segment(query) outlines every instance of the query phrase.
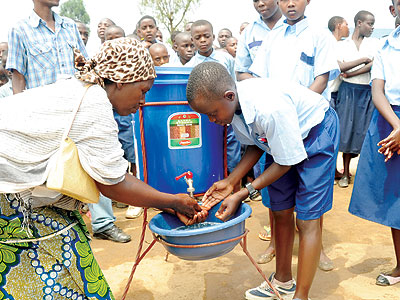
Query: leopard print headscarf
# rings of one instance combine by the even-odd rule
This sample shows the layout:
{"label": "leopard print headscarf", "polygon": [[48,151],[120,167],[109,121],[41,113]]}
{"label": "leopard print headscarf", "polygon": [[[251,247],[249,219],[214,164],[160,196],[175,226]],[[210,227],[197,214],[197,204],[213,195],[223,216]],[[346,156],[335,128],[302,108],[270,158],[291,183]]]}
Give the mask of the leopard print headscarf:
{"label": "leopard print headscarf", "polygon": [[128,83],[142,81],[155,78],[156,76],[153,62],[149,53],[138,40],[130,38],[120,38],[109,41],[106,41],[101,47],[100,51],[90,60],[86,60],[79,50],[75,48],[73,48],[75,67],[78,71],[75,73],[75,77],[85,82],[101,85],[104,89],[104,79],[119,83]]}

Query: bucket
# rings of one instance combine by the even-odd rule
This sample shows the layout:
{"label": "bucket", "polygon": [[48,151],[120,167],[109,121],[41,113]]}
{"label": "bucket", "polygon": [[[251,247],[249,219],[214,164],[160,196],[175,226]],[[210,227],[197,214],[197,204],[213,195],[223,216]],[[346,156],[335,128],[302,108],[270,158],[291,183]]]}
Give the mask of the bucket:
{"label": "bucket", "polygon": [[194,112],[187,103],[186,94],[187,81],[192,68],[172,67],[156,67],[157,77],[152,88],[146,95],[146,104],[134,115],[135,121],[134,127],[137,146],[137,161],[140,178],[154,188],[167,193],[186,193],[187,185],[184,180],[175,181],[175,177],[189,170],[193,173],[193,183],[195,190],[195,194],[203,194],[214,182],[224,178],[224,128],[209,121],[207,116]]}

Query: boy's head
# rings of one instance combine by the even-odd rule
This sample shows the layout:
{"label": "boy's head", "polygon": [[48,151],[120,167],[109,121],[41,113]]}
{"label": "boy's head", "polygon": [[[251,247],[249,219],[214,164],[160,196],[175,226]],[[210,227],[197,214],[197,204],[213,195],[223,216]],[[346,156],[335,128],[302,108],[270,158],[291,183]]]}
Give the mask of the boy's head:
{"label": "boy's head", "polygon": [[47,1],[39,0],[33,0],[34,6],[39,5],[48,7],[50,10],[52,7],[56,7],[60,5],[59,4],[60,0],[45,0]]}
{"label": "boy's head", "polygon": [[239,33],[241,34],[243,31],[247,26],[248,25],[250,24],[247,22],[243,22],[240,26]]}
{"label": "boy's head", "polygon": [[192,38],[196,48],[201,55],[206,56],[210,56],[213,51],[213,42],[215,38],[214,34],[213,33],[213,28],[211,23],[205,20],[198,20],[192,24],[191,32]]}
{"label": "boy's head", "polygon": [[236,57],[236,53],[237,49],[238,39],[234,37],[229,37],[226,42],[226,46],[225,48],[228,52],[231,55],[235,58]]}
{"label": "boy's head", "polygon": [[5,74],[10,80],[12,77],[12,72],[7,70],[6,67],[7,60],[8,56],[8,43],[5,43],[5,47],[3,48],[2,53],[0,57],[1,61],[1,63],[0,67],[3,68]]}
{"label": "boy's head", "polygon": [[105,36],[104,36],[106,28],[112,25],[116,25],[115,24],[111,19],[107,18],[102,18],[98,24],[97,32],[98,36],[103,44],[104,40],[105,42]]}
{"label": "boy's head", "polygon": [[85,46],[86,46],[88,41],[89,35],[89,31],[87,26],[83,22],[77,21],[76,22],[77,28],[81,37],[82,40]]}
{"label": "boy's head", "polygon": [[398,24],[399,26],[399,21],[398,21],[400,17],[400,0],[392,0],[392,5],[389,6],[389,9],[394,18],[395,16],[396,18],[395,27],[397,28]]}
{"label": "boy's head", "polygon": [[367,11],[362,10],[357,13],[354,18],[355,30],[356,31],[358,31],[359,35],[363,37],[369,37],[372,35],[374,28],[375,18],[373,14]]}
{"label": "boy's head", "polygon": [[331,18],[328,23],[328,29],[334,34],[338,36],[339,40],[344,37],[348,37],[349,35],[349,29],[347,21],[342,17],[338,16],[335,16]]}
{"label": "boy's head", "polygon": [[185,31],[190,33],[191,31],[191,29],[193,22],[189,21],[191,22],[187,22],[185,25],[184,29]]}
{"label": "boy's head", "polygon": [[0,42],[0,58],[1,56],[3,52],[3,51],[8,50],[8,43],[6,42]]}
{"label": "boy's head", "polygon": [[198,65],[193,69],[188,80],[186,94],[189,104],[195,111],[207,115],[210,121],[223,126],[231,123],[235,112],[238,108],[238,100],[235,83],[225,67],[222,64],[214,62],[206,62]]}
{"label": "boy's head", "polygon": [[157,43],[150,46],[149,51],[152,58],[155,66],[160,66],[169,62],[169,56],[167,48],[166,49],[165,45],[158,43]]}
{"label": "boy's head", "polygon": [[279,0],[279,8],[284,16],[286,17],[287,22],[289,25],[293,25],[300,21],[304,19],[304,15],[306,7],[310,2],[312,0]]}
{"label": "boy's head", "polygon": [[161,31],[159,29],[156,34],[156,38],[158,41],[163,42],[163,35]]}
{"label": "boy's head", "polygon": [[232,32],[228,28],[224,28],[219,31],[217,39],[219,44],[220,48],[225,48],[226,46],[226,42],[228,38],[232,37]]}
{"label": "boy's head", "polygon": [[138,23],[138,30],[139,36],[141,36],[144,40],[145,41],[151,43],[155,43],[156,37],[156,36],[158,29],[156,21],[154,17],[147,15],[141,18]]}
{"label": "boy's head", "polygon": [[182,32],[178,34],[177,34],[175,38],[175,42],[173,46],[175,51],[177,52],[178,56],[183,64],[187,63],[194,55],[195,47],[192,38],[191,34],[188,32]]}
{"label": "boy's head", "polygon": [[123,37],[125,37],[125,33],[123,29],[119,26],[115,25],[112,25],[108,27],[105,32],[105,40],[107,41]]}
{"label": "boy's head", "polygon": [[254,7],[264,21],[268,20],[277,13],[279,13],[279,9],[278,2],[277,0],[253,0],[253,3]]}

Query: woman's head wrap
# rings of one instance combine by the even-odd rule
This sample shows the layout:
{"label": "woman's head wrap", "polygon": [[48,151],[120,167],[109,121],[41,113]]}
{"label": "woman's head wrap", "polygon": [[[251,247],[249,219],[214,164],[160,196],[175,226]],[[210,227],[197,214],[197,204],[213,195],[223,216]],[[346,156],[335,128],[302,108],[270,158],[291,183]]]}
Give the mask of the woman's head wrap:
{"label": "woman's head wrap", "polygon": [[76,72],[75,77],[86,82],[101,85],[104,89],[104,78],[113,82],[120,83],[131,83],[150,79],[154,79],[156,75],[153,62],[149,53],[139,41],[131,38],[118,38],[118,39],[107,41],[102,45],[100,50],[91,60],[86,60],[79,50],[74,47],[75,67],[78,71]]}

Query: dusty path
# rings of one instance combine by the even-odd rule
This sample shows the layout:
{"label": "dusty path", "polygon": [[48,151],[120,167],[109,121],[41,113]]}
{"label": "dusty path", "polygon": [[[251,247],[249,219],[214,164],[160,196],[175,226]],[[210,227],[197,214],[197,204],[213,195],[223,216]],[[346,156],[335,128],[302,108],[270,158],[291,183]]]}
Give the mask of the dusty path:
{"label": "dusty path", "polygon": [[[335,186],[334,197],[334,209],[326,215],[323,238],[326,251],[333,260],[336,267],[332,272],[317,271],[311,294],[311,300],[362,300],[366,299],[393,300],[400,300],[400,284],[392,287],[380,287],[375,285],[375,279],[379,272],[393,267],[395,261],[390,232],[388,228],[354,217],[347,212],[352,186],[346,189],[341,189]],[[163,246],[157,243],[141,263],[136,272],[127,299],[145,300],[184,299],[231,300],[242,299],[246,289],[254,287],[263,280],[238,245],[233,251],[222,257],[210,260],[194,262],[184,261],[170,255],[168,262],[164,262],[165,252]],[[142,220],[125,220],[123,209],[115,209],[117,224],[133,236],[133,241],[127,244],[120,244],[93,239],[92,246],[96,257],[117,299],[121,299],[123,291],[135,257]],[[250,202],[254,214],[246,222],[246,226],[249,230],[249,249],[254,257],[266,248],[267,243],[259,240],[257,236],[260,229],[266,222],[266,211],[260,202]],[[274,270],[274,260],[270,263],[262,266],[263,271],[268,275]],[[293,259],[293,269],[296,273],[297,250],[296,246]],[[147,242],[152,241],[149,232],[146,237]],[[158,212],[149,210],[151,217]]]}

